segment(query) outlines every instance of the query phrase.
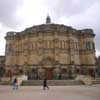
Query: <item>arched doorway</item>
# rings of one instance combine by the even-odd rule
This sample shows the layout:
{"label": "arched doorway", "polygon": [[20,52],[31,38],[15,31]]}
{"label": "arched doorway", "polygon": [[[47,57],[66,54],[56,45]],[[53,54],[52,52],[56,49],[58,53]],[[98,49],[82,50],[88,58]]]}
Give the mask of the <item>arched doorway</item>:
{"label": "arched doorway", "polygon": [[55,67],[56,62],[54,61],[56,60],[50,57],[45,57],[47,58],[43,58],[40,63],[40,64],[45,71],[44,72],[44,73],[45,76],[43,76],[49,80],[52,80],[53,78],[53,71]]}
{"label": "arched doorway", "polygon": [[53,78],[53,68],[45,68],[45,76],[48,80],[52,80]]}

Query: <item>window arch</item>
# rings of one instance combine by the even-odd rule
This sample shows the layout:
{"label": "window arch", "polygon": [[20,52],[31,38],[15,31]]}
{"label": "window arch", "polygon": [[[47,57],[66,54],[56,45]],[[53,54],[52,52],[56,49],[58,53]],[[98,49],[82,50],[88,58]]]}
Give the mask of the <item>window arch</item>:
{"label": "window arch", "polygon": [[87,41],[86,44],[86,49],[91,49],[91,46],[89,41]]}

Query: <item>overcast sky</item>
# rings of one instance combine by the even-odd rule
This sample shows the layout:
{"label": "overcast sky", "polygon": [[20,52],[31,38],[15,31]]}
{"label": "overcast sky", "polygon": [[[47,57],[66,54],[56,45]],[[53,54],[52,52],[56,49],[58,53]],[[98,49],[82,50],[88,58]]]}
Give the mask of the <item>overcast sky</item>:
{"label": "overcast sky", "polygon": [[0,0],[0,55],[4,55],[5,51],[5,45],[6,43],[4,37],[8,31],[21,31],[28,27],[39,24],[45,23],[46,16],[49,14],[51,17],[53,23],[65,24],[66,25],[71,26],[74,28],[78,29],[91,28],[93,29],[95,34],[96,34],[95,40],[96,44],[96,54],[97,56],[100,55],[100,45],[99,47],[100,41],[100,27],[99,29],[100,23],[100,0]]}

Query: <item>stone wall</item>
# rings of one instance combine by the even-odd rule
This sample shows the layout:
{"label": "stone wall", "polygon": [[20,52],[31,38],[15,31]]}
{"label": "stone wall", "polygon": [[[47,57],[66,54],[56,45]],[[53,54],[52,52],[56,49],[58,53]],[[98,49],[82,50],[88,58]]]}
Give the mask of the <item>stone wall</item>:
{"label": "stone wall", "polygon": [[[35,26],[18,33],[14,32],[8,32],[6,38],[6,65],[12,66],[16,65],[25,66],[31,66],[31,67],[41,66],[41,61],[42,63],[43,59],[49,58],[52,59],[51,62],[53,64],[52,67],[54,67],[58,64],[61,68],[61,65],[64,65],[66,69],[67,68],[72,65],[75,66],[83,66],[83,65],[88,67],[89,66],[95,66],[95,56],[94,37],[96,35],[94,35],[92,30],[91,29],[83,30],[76,30],[70,27],[64,26],[65,25],[48,24],[50,25],[42,24],[44,25]],[[48,66],[46,65],[44,64],[44,66]]]}

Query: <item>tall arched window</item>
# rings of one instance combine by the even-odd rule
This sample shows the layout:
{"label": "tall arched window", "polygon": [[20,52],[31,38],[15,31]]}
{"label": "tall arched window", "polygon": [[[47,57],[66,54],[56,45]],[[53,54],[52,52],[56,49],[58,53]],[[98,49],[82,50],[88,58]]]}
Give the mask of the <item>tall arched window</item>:
{"label": "tall arched window", "polygon": [[92,49],[95,49],[95,45],[96,44],[92,43]]}
{"label": "tall arched window", "polygon": [[86,49],[91,49],[91,46],[89,41],[87,41],[86,44]]}

